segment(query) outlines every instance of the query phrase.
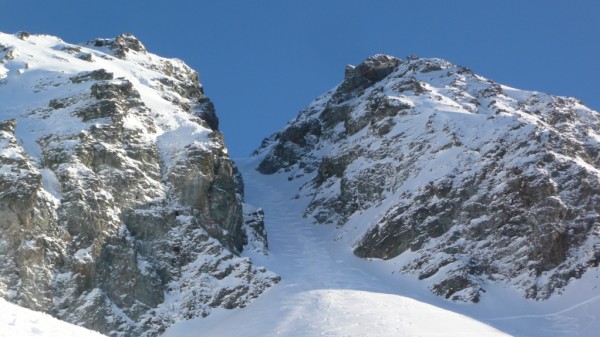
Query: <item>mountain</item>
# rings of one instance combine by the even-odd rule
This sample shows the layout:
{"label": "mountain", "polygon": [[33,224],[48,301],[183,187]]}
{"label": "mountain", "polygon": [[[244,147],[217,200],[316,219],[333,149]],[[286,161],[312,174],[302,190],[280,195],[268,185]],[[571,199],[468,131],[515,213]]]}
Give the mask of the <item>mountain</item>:
{"label": "mountain", "polygon": [[0,296],[21,306],[49,313],[60,319],[114,336],[155,336],[175,321],[209,315],[212,309],[242,307],[278,281],[279,277],[239,255],[246,244],[262,252],[266,246],[261,213],[243,202],[243,183],[225,148],[213,105],[204,94],[197,73],[178,60],[162,58],[152,54],[132,35],[121,35],[112,39],[97,39],[82,45],[73,45],[51,36],[22,34],[0,34],[0,225]]}
{"label": "mountain", "polygon": [[514,89],[494,82],[445,60],[409,57],[405,60],[385,55],[375,55],[357,66],[347,66],[343,83],[315,100],[281,131],[266,139],[254,154],[259,161],[256,169],[263,174],[285,174],[290,182],[302,181],[295,198],[310,200],[302,213],[315,224],[335,224],[338,229],[337,240],[347,241],[355,255],[362,258],[389,260],[397,272],[416,276],[435,294],[455,301],[478,302],[495,286],[514,288],[524,297],[537,300],[549,299],[565,291],[570,283],[592,270],[597,271],[600,260],[600,115],[576,99]]}

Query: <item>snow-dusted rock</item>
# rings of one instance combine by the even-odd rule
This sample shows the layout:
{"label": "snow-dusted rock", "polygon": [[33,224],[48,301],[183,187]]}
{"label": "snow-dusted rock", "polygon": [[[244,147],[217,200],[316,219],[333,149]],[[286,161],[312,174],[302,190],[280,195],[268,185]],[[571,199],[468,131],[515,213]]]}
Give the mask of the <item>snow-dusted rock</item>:
{"label": "snow-dusted rock", "polygon": [[342,236],[355,238],[353,252],[363,258],[391,259],[405,253],[401,272],[418,274],[439,295],[456,300],[478,302],[489,282],[517,286],[527,298],[544,299],[561,290],[572,280],[600,264],[600,115],[575,99],[519,90],[498,84],[444,60],[413,57],[403,60],[385,55],[376,55],[356,67],[347,67],[344,82],[314,101],[281,131],[266,139],[255,154],[263,159],[257,169],[264,174],[287,172],[290,181],[309,174],[309,181],[299,190],[299,196],[312,199],[304,214],[316,223],[336,223]]}
{"label": "snow-dusted rock", "polygon": [[249,236],[245,233],[240,181],[223,143],[213,105],[203,93],[197,73],[178,60],[161,58],[152,54],[132,35],[122,35],[114,39],[97,39],[81,46],[68,44],[55,37],[21,33],[14,35],[0,34],[0,255],[0,296],[23,306],[47,312],[59,318],[115,336],[138,335],[155,335],[174,321],[208,315],[213,307],[231,308],[243,306],[276,281],[278,277],[262,268],[254,267],[248,258],[238,257]]}

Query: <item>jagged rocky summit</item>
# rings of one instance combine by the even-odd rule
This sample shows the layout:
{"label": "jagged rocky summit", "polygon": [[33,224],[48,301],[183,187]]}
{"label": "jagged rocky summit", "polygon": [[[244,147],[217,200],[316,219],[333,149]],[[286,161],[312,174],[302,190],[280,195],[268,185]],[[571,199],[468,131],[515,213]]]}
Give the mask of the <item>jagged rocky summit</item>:
{"label": "jagged rocky summit", "polygon": [[243,183],[227,153],[212,102],[204,95],[197,73],[178,60],[151,55],[133,35],[122,35],[112,39],[97,39],[82,45],[69,44],[55,37],[20,33],[14,35],[0,34],[0,271],[0,296],[25,307],[47,312],[61,319],[114,336],[154,336],[176,321],[208,315],[213,307],[242,307],[278,280],[276,275],[239,256],[249,237],[257,240],[257,247],[265,247],[261,213],[243,204]]}
{"label": "jagged rocky summit", "polygon": [[304,214],[319,224],[337,224],[341,238],[351,238],[355,255],[365,258],[394,259],[402,273],[416,274],[435,293],[453,300],[478,302],[488,285],[515,286],[528,298],[547,299],[600,262],[600,115],[576,99],[514,89],[476,75],[468,69],[440,59],[409,57],[405,60],[385,55],[375,55],[357,66],[348,66],[342,83],[314,101],[281,131],[266,139],[254,155],[262,158],[257,169],[264,174],[287,174],[289,179],[308,179],[297,195],[311,200]]}

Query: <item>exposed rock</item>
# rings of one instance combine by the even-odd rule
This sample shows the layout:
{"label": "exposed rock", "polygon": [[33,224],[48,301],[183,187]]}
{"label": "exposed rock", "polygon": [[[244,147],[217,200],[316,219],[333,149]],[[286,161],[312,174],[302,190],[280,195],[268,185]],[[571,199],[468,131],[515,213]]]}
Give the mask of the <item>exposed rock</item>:
{"label": "exposed rock", "polygon": [[340,103],[349,98],[356,95],[373,84],[382,80],[395,70],[402,62],[401,60],[387,55],[379,54],[369,58],[356,67],[351,66],[346,68],[345,74],[345,78],[332,97],[332,101],[336,103]]}
{"label": "exposed rock", "polygon": [[95,47],[106,47],[113,52],[113,54],[119,58],[124,59],[126,58],[128,52],[132,51],[140,53],[146,53],[146,50],[142,43],[134,36],[131,34],[122,34],[113,39],[96,39],[87,43],[87,45]]}
{"label": "exposed rock", "polygon": [[19,31],[21,32],[16,33],[16,35],[19,39],[24,40],[25,40],[31,36],[32,35],[28,32],[24,31]]}
{"label": "exposed rock", "polygon": [[66,240],[70,236],[57,222],[54,203],[42,188],[42,174],[28,157],[14,135],[16,120],[0,122],[0,266],[3,272],[0,278],[0,295],[19,303],[26,303],[30,309],[44,310],[52,305],[53,296],[50,289],[53,281],[52,269],[62,267],[65,257]]}
{"label": "exposed rock", "polygon": [[244,211],[245,218],[244,225],[245,231],[247,238],[246,249],[250,249],[265,255],[268,255],[268,246],[267,233],[265,229],[264,218],[264,211],[261,209],[255,209],[245,204]]}
{"label": "exposed rock", "polygon": [[89,72],[83,72],[77,75],[70,78],[70,80],[74,83],[79,83],[94,80],[98,81],[103,80],[112,80],[113,78],[113,74],[109,72],[108,72],[104,69],[100,69]]}
{"label": "exposed rock", "polygon": [[15,130],[16,126],[16,119],[12,119],[10,120],[4,121],[0,121],[0,130],[3,131],[7,132],[8,135],[14,135]]}
{"label": "exposed rock", "polygon": [[321,135],[321,125],[318,123],[302,123],[299,125],[291,126],[282,133],[275,135],[275,138],[279,140],[271,155],[261,162],[258,168],[259,172],[267,174],[276,173],[280,168],[288,167],[295,164],[309,152],[312,146]]}

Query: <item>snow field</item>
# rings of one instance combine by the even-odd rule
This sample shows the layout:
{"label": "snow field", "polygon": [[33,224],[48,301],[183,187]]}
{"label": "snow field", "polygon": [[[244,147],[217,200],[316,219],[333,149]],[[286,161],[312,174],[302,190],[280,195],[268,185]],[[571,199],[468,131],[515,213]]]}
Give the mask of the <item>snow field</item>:
{"label": "snow field", "polygon": [[104,335],[61,321],[46,314],[29,310],[8,302],[0,298],[0,337],[37,337],[41,336],[48,337],[102,337]]}

